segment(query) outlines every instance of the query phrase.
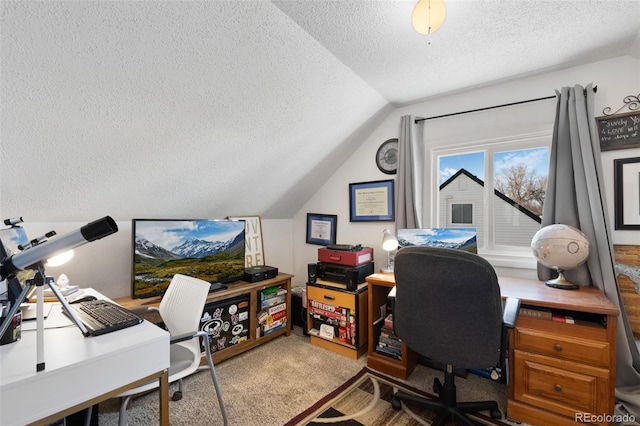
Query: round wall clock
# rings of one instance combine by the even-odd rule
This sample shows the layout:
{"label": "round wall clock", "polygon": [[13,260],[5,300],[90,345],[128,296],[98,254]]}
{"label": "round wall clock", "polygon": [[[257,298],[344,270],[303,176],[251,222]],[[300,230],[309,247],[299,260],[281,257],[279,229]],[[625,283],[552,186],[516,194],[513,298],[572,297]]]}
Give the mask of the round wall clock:
{"label": "round wall clock", "polygon": [[378,168],[385,174],[394,174],[397,172],[398,160],[398,138],[390,139],[382,143],[378,149],[376,155],[376,163]]}

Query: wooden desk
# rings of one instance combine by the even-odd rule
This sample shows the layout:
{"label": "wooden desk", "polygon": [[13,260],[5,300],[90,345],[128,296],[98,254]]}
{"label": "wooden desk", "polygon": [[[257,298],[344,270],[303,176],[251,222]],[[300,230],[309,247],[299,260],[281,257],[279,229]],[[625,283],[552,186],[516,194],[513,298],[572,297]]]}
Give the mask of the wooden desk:
{"label": "wooden desk", "polygon": [[0,347],[0,424],[22,426],[28,424],[45,425],[78,411],[115,396],[124,391],[156,379],[160,380],[160,425],[169,426],[168,396],[169,334],[158,327],[146,321],[141,324],[122,330],[95,337],[83,337],[79,329],[62,313],[60,304],[55,304],[49,316],[44,322],[44,370],[36,373],[36,340],[35,321],[23,322],[21,340]]}
{"label": "wooden desk", "polygon": [[[619,312],[600,290],[593,288],[581,288],[577,290],[561,290],[545,286],[541,281],[500,277],[499,281],[502,296],[520,298],[522,308],[543,309],[573,317],[575,324],[557,322],[549,319],[526,316],[522,310],[510,335],[509,362],[509,394],[507,412],[509,418],[532,424],[575,425],[574,415],[579,414],[603,415],[613,414],[615,398],[616,351],[616,325]],[[387,293],[395,284],[394,274],[374,274],[366,278],[369,284],[369,338],[368,367],[399,377],[408,376],[416,363],[404,359],[399,361],[376,353],[372,345],[372,324],[380,315],[379,306],[383,304]],[[409,359],[412,351],[408,348]]]}

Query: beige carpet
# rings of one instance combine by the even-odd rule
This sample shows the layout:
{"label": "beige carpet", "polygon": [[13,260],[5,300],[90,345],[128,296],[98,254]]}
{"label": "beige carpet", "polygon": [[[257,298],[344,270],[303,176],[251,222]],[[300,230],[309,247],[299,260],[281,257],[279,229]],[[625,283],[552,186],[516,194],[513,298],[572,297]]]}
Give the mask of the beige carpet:
{"label": "beige carpet", "polygon": [[[230,425],[239,426],[247,425],[276,426],[285,424],[354,376],[366,365],[366,356],[353,360],[310,344],[308,337],[303,335],[299,327],[295,327],[291,337],[283,336],[219,364],[216,368],[229,418]],[[199,426],[223,424],[209,372],[200,372],[185,380],[183,400],[170,402],[170,418],[172,426],[181,425]],[[470,374],[467,379],[458,380],[459,400],[496,399],[504,413],[507,391],[506,386]],[[144,426],[158,424],[158,398],[155,392],[132,400],[129,405],[128,416],[130,426]],[[434,376],[441,377],[442,373],[419,365],[406,383],[416,388],[430,392]],[[119,400],[112,400],[100,405],[99,425],[104,426],[118,425]],[[170,386],[170,393],[177,388],[175,384]]]}

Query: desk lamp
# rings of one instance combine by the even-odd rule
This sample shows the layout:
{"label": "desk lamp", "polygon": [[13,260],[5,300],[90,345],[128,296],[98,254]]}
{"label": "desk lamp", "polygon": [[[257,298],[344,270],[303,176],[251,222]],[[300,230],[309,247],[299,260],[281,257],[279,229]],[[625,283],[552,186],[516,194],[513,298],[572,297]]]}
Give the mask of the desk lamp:
{"label": "desk lamp", "polygon": [[389,229],[385,229],[383,232],[382,248],[387,252],[387,267],[381,270],[381,272],[393,272],[393,268],[391,265],[390,252],[398,248],[398,242],[397,238],[393,235]]}
{"label": "desk lamp", "polygon": [[564,271],[576,268],[587,260],[589,253],[589,242],[585,234],[579,230],[568,225],[560,224],[553,224],[542,228],[533,236],[531,243],[531,247],[536,258],[541,264],[549,268],[558,270],[558,278],[545,281],[546,285],[551,287],[563,289],[577,289],[579,286],[567,280],[564,275]]}

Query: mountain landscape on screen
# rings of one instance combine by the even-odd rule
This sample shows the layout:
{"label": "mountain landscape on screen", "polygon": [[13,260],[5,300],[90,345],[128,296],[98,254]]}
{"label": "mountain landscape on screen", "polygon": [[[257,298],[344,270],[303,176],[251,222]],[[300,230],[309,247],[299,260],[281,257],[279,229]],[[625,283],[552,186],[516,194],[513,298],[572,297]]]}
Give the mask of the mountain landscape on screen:
{"label": "mountain landscape on screen", "polygon": [[237,281],[243,277],[245,257],[245,232],[244,221],[165,221],[137,220],[134,225],[133,287],[135,297],[145,297],[162,293],[176,273],[197,277],[210,283]]}
{"label": "mountain landscape on screen", "polygon": [[425,229],[398,229],[398,241],[400,247],[406,247],[417,246],[446,248],[462,250],[477,254],[477,237],[475,228],[427,228]]}

